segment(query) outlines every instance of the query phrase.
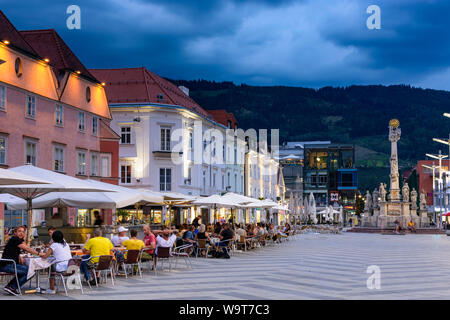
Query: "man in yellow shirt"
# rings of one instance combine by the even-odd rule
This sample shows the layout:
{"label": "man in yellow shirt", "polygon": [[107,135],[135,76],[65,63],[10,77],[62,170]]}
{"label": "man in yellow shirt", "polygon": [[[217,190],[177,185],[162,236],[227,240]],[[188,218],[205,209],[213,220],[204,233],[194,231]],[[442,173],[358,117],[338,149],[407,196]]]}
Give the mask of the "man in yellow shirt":
{"label": "man in yellow shirt", "polygon": [[408,230],[412,231],[410,232],[415,232],[415,233],[417,232],[415,226],[414,222],[411,220],[410,221],[408,224]]}
{"label": "man in yellow shirt", "polygon": [[[140,250],[145,247],[145,245],[143,241],[139,239],[137,239],[137,230],[134,229],[130,231],[131,239],[126,240],[121,244],[128,250]],[[127,256],[125,253],[125,258],[126,260]]]}
{"label": "man in yellow shirt", "polygon": [[[82,250],[86,255],[83,256],[83,260],[87,260],[81,263],[80,267],[80,271],[84,274],[86,281],[92,281],[92,277],[88,267],[92,267],[96,262],[98,264],[99,258],[95,256],[106,255],[112,255],[113,244],[108,238],[102,237],[102,231],[99,229],[94,229],[94,237],[88,240]],[[90,257],[96,257],[89,260],[86,259]]]}

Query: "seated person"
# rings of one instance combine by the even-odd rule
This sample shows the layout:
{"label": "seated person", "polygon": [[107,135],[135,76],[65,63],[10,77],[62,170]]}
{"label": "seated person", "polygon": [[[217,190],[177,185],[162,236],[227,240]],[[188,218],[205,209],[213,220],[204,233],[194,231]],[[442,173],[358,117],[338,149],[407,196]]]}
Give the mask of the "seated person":
{"label": "seated person", "polygon": [[184,244],[194,244],[195,242],[195,236],[194,232],[195,228],[192,224],[189,228],[183,235]]}
{"label": "seated person", "polygon": [[143,230],[144,234],[145,234],[144,238],[145,250],[142,254],[142,261],[148,261],[153,259],[154,254],[154,250],[156,247],[156,239],[155,235],[151,232],[149,225],[144,225]]}
{"label": "seated person", "polygon": [[222,227],[220,223],[221,222],[216,222],[214,229],[214,232],[212,232],[216,235],[219,235],[222,229]]}
{"label": "seated person", "polygon": [[270,238],[274,241],[277,241],[278,237],[278,236],[273,224],[269,224],[268,234],[269,238]]}
{"label": "seated person", "polygon": [[[215,247],[227,247],[231,241],[233,241],[235,236],[233,231],[228,224],[224,224],[221,232],[219,236],[220,238],[220,242],[213,246]],[[223,248],[223,252],[226,253],[228,252]]]}
{"label": "seated person", "polygon": [[114,235],[111,241],[115,247],[119,247],[121,246],[123,241],[127,240],[130,238],[126,235],[128,230],[122,226],[121,225],[118,229],[118,235]]}
{"label": "seated person", "polygon": [[[9,239],[5,247],[2,255],[2,259],[10,259],[16,261],[16,266],[19,285],[21,287],[27,282],[28,266],[26,266],[25,261],[20,255],[20,251],[23,250],[34,255],[38,255],[37,251],[31,248],[24,243],[24,239],[26,234],[26,230],[24,226],[19,226],[14,229],[14,233]],[[3,288],[6,292],[12,295],[19,295],[17,283],[15,277]],[[0,271],[2,272],[15,273],[14,265],[12,262],[0,261]]]}
{"label": "seated person", "polygon": [[415,232],[415,233],[417,232],[415,226],[414,222],[411,220],[408,224],[408,230],[412,231],[410,232]]}
{"label": "seated person", "polygon": [[52,235],[55,230],[56,232],[56,228],[52,227],[49,227],[48,230],[48,234],[50,238],[50,240],[47,246],[46,244],[46,247],[52,246],[51,245],[53,242]]}
{"label": "seated person", "polygon": [[212,242],[208,233],[206,230],[206,226],[203,224],[202,224],[199,226],[198,233],[195,235],[194,240],[196,244],[198,240],[206,240],[206,246],[208,247]]}
{"label": "seated person", "polygon": [[247,247],[251,247],[251,244],[249,240],[245,239],[247,237],[247,233],[245,229],[243,229],[242,224],[238,224],[240,225],[237,225],[236,232],[235,230],[237,236],[239,236],[239,240],[241,236],[244,237],[245,241]]}
{"label": "seated person", "polygon": [[93,267],[99,261],[99,257],[95,256],[108,255],[112,255],[114,247],[112,243],[108,238],[102,237],[102,232],[99,228],[94,230],[94,237],[89,239],[86,244],[82,249],[86,255],[83,256],[83,260],[93,257],[93,258],[82,262],[80,266],[80,271],[84,274],[85,280],[91,284],[91,285],[96,283],[92,278],[91,274],[88,269]]}
{"label": "seated person", "polygon": [[159,247],[163,247],[168,248],[166,247],[172,248],[177,238],[176,233],[179,230],[174,230],[164,229],[161,233],[160,231],[158,235],[156,238],[156,247],[155,251],[157,255],[158,246]]}
{"label": "seated person", "polygon": [[[61,231],[54,231],[52,234],[52,243],[46,253],[40,253],[40,256],[45,259],[52,255],[53,255],[55,259],[55,263],[51,267],[52,272],[65,272],[68,267],[68,263],[72,258],[70,248],[71,247],[67,244]],[[52,275],[49,280],[50,282],[50,289],[45,290],[47,294],[56,294],[55,285],[55,279]]]}
{"label": "seated person", "polygon": [[[138,233],[136,229],[134,229],[130,231],[131,239],[126,240],[122,242],[122,245],[128,250],[140,250],[145,247],[145,245],[143,241],[139,239],[137,239],[137,233]],[[125,253],[124,258],[125,260],[127,257],[127,253]]]}
{"label": "seated person", "polygon": [[285,227],[284,225],[283,233],[288,234],[289,234],[289,233],[291,229],[290,224],[286,222]]}

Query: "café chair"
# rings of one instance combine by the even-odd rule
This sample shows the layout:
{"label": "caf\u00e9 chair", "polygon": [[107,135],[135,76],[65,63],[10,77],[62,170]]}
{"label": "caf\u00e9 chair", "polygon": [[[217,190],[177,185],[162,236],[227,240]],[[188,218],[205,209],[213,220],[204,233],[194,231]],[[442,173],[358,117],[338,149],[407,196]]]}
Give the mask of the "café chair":
{"label": "caf\u00e9 chair", "polygon": [[128,278],[127,273],[127,267],[131,267],[131,275],[133,275],[133,270],[134,266],[137,266],[140,277],[142,278],[141,269],[141,261],[143,249],[139,250],[127,250],[125,251],[126,257],[123,262],[122,265],[126,278]]}
{"label": "caf\u00e9 chair", "polygon": [[161,270],[164,270],[163,265],[164,267],[164,262],[166,259],[169,263],[169,271],[171,271],[171,259],[172,257],[171,252],[171,248],[169,247],[157,247],[156,254],[154,261],[154,271],[156,276],[157,274],[157,265],[158,261],[161,261]]}
{"label": "caf\u00e9 chair", "polygon": [[199,251],[201,252],[205,251],[205,258],[209,257],[208,256],[209,250],[210,250],[210,246],[207,245],[207,240],[205,239],[199,239],[197,240],[196,255],[196,259],[198,256]]}
{"label": "caf\u00e9 chair", "polygon": [[49,267],[48,286],[50,283],[50,277],[53,276],[55,277],[55,286],[56,284],[56,280],[59,279],[61,280],[65,293],[66,296],[68,296],[68,292],[66,286],[66,282],[68,278],[74,275],[76,280],[80,286],[81,294],[84,294],[82,285],[81,274],[79,268],[81,264],[82,259],[78,258],[73,258],[69,260],[59,261],[54,262],[53,264],[56,264],[62,262],[68,261],[68,269],[72,266],[77,266],[78,270],[77,271],[73,270],[72,272],[65,271],[61,272],[51,271],[51,267]]}
{"label": "caf\u00e9 chair", "polygon": [[10,259],[5,259],[1,258],[0,261],[1,262],[12,263],[14,266],[14,273],[6,272],[0,272],[0,276],[14,276],[16,280],[18,290],[20,295],[22,295],[22,294],[19,283],[17,272],[17,268],[16,263],[14,260]]}
{"label": "caf\u00e9 chair", "polygon": [[175,248],[172,254],[175,258],[175,269],[176,269],[178,258],[181,257],[183,258],[186,264],[187,268],[189,268],[189,266],[192,270],[192,265],[190,259],[189,251],[193,248],[193,244],[189,244],[181,246]]}
{"label": "caf\u00e9 chair", "polygon": [[[93,272],[96,285],[98,287],[99,280],[103,278],[107,281],[107,274],[110,273],[112,284],[114,287],[114,273],[113,260],[114,256],[112,255],[101,255],[99,256],[95,256],[88,258],[90,259],[95,258],[99,258],[98,264],[97,262],[91,269]],[[101,273],[99,275],[100,279],[98,279],[97,278],[97,272]]]}
{"label": "caf\u00e9 chair", "polygon": [[225,250],[228,254],[228,255],[232,255],[232,247],[233,241],[234,240],[230,239],[228,240],[220,241],[223,243],[227,243],[224,245],[216,246],[216,249],[217,251],[221,250]]}

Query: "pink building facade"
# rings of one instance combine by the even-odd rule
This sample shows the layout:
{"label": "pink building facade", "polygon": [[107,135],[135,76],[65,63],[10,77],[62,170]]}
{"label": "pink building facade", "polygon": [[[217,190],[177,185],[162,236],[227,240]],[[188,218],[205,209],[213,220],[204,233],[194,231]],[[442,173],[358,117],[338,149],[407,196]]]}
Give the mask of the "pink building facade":
{"label": "pink building facade", "polygon": [[118,163],[118,145],[120,137],[109,128],[111,117],[104,87],[83,65],[54,30],[18,31],[0,10],[0,168],[7,168],[21,166],[28,163],[49,170],[81,178],[97,179],[118,185],[118,168],[112,166]]}

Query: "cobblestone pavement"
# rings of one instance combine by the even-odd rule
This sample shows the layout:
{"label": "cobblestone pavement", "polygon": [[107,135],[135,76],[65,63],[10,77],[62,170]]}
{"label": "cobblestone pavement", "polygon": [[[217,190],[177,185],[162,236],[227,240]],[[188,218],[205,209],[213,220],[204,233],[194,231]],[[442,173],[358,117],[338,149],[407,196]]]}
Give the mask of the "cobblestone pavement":
{"label": "cobblestone pavement", "polygon": [[[22,297],[13,297],[0,293],[0,299],[137,299],[384,299],[450,299],[450,293],[450,237],[443,235],[406,235],[402,236],[373,234],[344,233],[340,235],[324,234],[308,234],[300,235],[297,240],[292,240],[276,246],[267,247],[244,253],[237,253],[230,259],[192,259],[194,269],[186,269],[181,259],[176,270],[161,272],[156,276],[146,270],[142,280],[137,276],[128,279],[117,277],[116,286],[112,287],[110,282],[92,290],[85,288],[85,294],[81,295],[79,290],[70,291],[70,296],[66,298],[60,291],[57,295],[30,294]],[[368,289],[366,284],[369,276],[366,269],[373,264],[381,269],[381,289]]]}

